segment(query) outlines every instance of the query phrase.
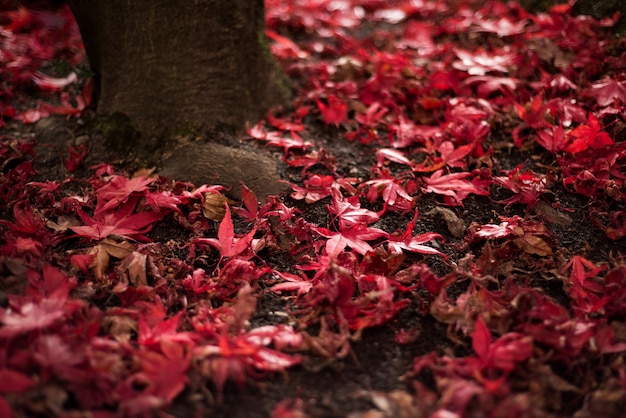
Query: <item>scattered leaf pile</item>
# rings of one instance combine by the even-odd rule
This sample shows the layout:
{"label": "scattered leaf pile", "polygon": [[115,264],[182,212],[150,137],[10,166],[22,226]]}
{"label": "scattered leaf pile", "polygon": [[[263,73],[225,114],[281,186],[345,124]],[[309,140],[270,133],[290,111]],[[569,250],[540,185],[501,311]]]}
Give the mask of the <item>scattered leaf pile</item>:
{"label": "scattered leaf pile", "polygon": [[[90,168],[90,177],[34,181],[35,143],[2,136],[0,146],[0,235],[1,288],[5,296],[0,309],[0,416],[79,416],[87,410],[97,417],[151,415],[194,397],[209,409],[224,402],[225,391],[234,383],[242,390],[275,374],[354,360],[353,346],[376,327],[391,327],[396,345],[417,346],[422,338],[442,341],[437,351],[416,354],[401,378],[402,391],[371,393],[369,407],[350,416],[470,417],[622,416],[626,395],[626,265],[622,256],[626,231],[626,122],[626,43],[610,33],[614,20],[570,15],[570,5],[557,5],[544,14],[532,15],[514,3],[407,0],[266,0],[267,31],[273,52],[298,87],[292,112],[274,111],[247,131],[248,139],[282,151],[293,192],[286,198],[271,196],[262,202],[244,185],[240,205],[229,204],[220,186],[174,183],[158,176],[128,175],[105,163]],[[83,60],[78,33],[67,8],[56,10],[2,6],[0,40],[0,115],[30,123],[54,113],[77,117],[90,101],[89,83],[73,69]],[[307,399],[296,394],[274,406],[274,418],[308,416]],[[81,166],[87,148],[70,148],[66,162],[68,173]],[[426,335],[422,324],[443,323],[444,335]],[[259,301],[274,300],[274,309],[259,315]],[[19,101],[38,88],[41,103]],[[54,73],[53,62],[69,63],[70,72]]]}

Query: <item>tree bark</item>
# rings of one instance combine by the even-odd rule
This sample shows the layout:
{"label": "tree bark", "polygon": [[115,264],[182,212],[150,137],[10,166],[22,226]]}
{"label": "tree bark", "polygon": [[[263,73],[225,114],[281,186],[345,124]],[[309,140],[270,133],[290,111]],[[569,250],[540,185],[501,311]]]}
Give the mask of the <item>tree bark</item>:
{"label": "tree bark", "polygon": [[202,130],[225,126],[242,129],[247,121],[257,121],[271,106],[283,103],[288,95],[286,86],[277,70],[264,35],[264,0],[162,0],[140,1],[118,0],[68,0],[80,28],[91,68],[95,72],[97,112],[104,115],[120,112],[130,117],[131,122],[142,134],[150,136],[166,136],[176,132]]}

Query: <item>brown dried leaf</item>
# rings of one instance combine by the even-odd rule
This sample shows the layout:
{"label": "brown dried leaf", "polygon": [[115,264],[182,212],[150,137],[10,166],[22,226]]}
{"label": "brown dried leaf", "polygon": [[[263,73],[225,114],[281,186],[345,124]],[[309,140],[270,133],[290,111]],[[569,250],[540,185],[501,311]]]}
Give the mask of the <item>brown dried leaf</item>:
{"label": "brown dried leaf", "polygon": [[528,44],[528,48],[534,51],[540,59],[560,69],[566,69],[573,60],[573,54],[562,49],[558,45],[548,38],[543,37],[541,38],[535,38],[532,42]]}
{"label": "brown dried leaf", "polygon": [[46,226],[55,232],[60,233],[66,232],[69,227],[74,226],[78,226],[82,224],[80,222],[76,217],[62,215],[58,217],[56,222],[49,219],[46,220]]}
{"label": "brown dried leaf", "polygon": [[423,417],[424,413],[416,404],[414,396],[403,390],[397,390],[389,393],[377,392],[371,392],[370,395],[372,401],[380,411],[370,410],[359,416],[359,418],[419,418]]}
{"label": "brown dried leaf", "polygon": [[108,268],[110,260],[110,256],[108,252],[103,248],[98,245],[93,247],[88,250],[87,254],[91,255],[95,255],[93,262],[92,267],[93,272],[96,279],[101,280],[106,277],[106,271]]}
{"label": "brown dried leaf", "polygon": [[118,259],[123,259],[131,253],[136,250],[136,245],[133,244],[126,241],[119,243],[113,240],[107,238],[99,242],[99,246],[103,249],[111,256]]}
{"label": "brown dried leaf", "polygon": [[519,248],[528,253],[533,254],[540,256],[544,256],[553,255],[552,249],[546,241],[538,236],[531,234],[527,233],[522,236],[514,240],[514,242]]}
{"label": "brown dried leaf", "polygon": [[111,257],[122,259],[126,257],[136,249],[136,246],[126,241],[119,243],[110,239],[104,239],[97,245],[88,250],[87,254],[94,254],[95,256],[92,269],[96,278],[100,280],[104,279],[106,276],[106,272],[109,266]]}
{"label": "brown dried leaf", "polygon": [[137,322],[135,319],[125,316],[110,315],[102,319],[102,328],[117,341],[121,343],[128,343],[131,339],[133,335],[137,330]]}
{"label": "brown dried leaf", "polygon": [[134,251],[125,258],[121,262],[117,269],[120,276],[124,277],[126,282],[136,287],[147,286],[146,265],[147,255]]}
{"label": "brown dried leaf", "polygon": [[424,213],[425,215],[430,216],[436,216],[443,219],[446,223],[449,231],[454,237],[459,238],[465,237],[466,227],[463,221],[450,209],[436,206],[428,212]]}
{"label": "brown dried leaf", "polygon": [[225,203],[231,204],[235,203],[223,195],[218,193],[206,193],[204,196],[204,202],[202,206],[202,211],[205,217],[211,220],[220,222],[224,218],[225,214]]}
{"label": "brown dried leaf", "polygon": [[551,206],[550,204],[544,201],[539,201],[534,208],[535,212],[549,222],[555,224],[565,226],[571,225],[573,221],[571,217],[564,213],[559,211]]}
{"label": "brown dried leaf", "polygon": [[145,167],[146,168],[141,168],[135,171],[132,176],[133,178],[143,176],[148,177],[152,176],[155,172],[157,167],[153,167],[149,168]]}

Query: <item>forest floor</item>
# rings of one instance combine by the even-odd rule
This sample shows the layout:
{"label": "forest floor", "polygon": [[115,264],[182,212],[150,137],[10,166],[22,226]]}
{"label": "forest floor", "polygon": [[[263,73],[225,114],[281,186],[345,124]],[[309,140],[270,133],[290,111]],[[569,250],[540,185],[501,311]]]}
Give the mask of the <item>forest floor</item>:
{"label": "forest floor", "polygon": [[531,15],[513,3],[397,0],[266,0],[267,26],[273,52],[295,84],[292,108],[275,111],[234,141],[234,146],[275,157],[288,193],[264,198],[242,187],[240,202],[226,199],[229,191],[217,186],[169,181],[131,155],[116,155],[94,126],[80,37],[68,9],[14,9],[1,2],[0,19],[0,237],[0,416],[34,417],[183,416],[297,418],[310,417],[380,418],[385,417],[623,417],[626,406],[626,123],[626,40],[611,33],[611,21],[571,15],[569,5],[556,6],[545,14]]}

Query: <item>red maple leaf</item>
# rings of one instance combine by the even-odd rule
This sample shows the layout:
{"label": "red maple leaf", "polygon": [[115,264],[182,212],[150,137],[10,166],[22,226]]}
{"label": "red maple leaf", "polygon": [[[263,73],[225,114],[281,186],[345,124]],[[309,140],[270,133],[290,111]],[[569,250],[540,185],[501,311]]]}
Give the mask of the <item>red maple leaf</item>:
{"label": "red maple leaf", "polygon": [[255,194],[246,186],[242,184],[241,191],[243,207],[237,210],[237,214],[250,220],[255,221],[259,213],[259,203],[257,198]]}
{"label": "red maple leaf", "polygon": [[451,197],[456,204],[460,205],[465,198],[471,193],[479,195],[489,195],[489,187],[491,180],[487,179],[475,178],[470,181],[466,180],[473,175],[469,172],[460,172],[443,175],[443,169],[434,172],[429,178],[422,178],[427,186],[423,189],[425,193],[435,193]]}
{"label": "red maple leaf", "polygon": [[473,22],[472,31],[487,32],[493,33],[500,37],[503,37],[515,35],[523,33],[528,22],[526,19],[524,19],[513,21],[506,16],[499,19],[493,20],[487,20],[483,18],[476,18]]}
{"label": "red maple leaf", "polygon": [[387,237],[389,235],[384,231],[377,228],[368,227],[362,224],[356,224],[352,226],[341,230],[341,232],[335,232],[323,227],[312,227],[313,231],[328,239],[325,245],[327,255],[334,257],[340,253],[348,246],[357,253],[364,255],[374,249],[366,242],[369,241]]}
{"label": "red maple leaf", "polygon": [[309,57],[309,53],[299,48],[294,42],[289,39],[285,37],[280,35],[273,30],[267,29],[265,34],[275,42],[271,46],[272,51],[278,58],[285,59],[289,58],[294,59],[305,59]]}
{"label": "red maple leaf", "polygon": [[603,272],[606,268],[606,266],[597,266],[592,262],[580,256],[576,255],[564,266],[563,270],[565,271],[570,270],[570,275],[569,277],[573,284],[581,287],[590,292],[598,294],[603,294],[605,290],[603,285],[597,281],[590,280],[594,278],[598,278],[599,273]]}
{"label": "red maple leaf", "polygon": [[606,76],[605,78],[591,85],[589,94],[594,97],[595,97],[599,106],[604,107],[611,105],[615,100],[619,100],[622,104],[626,104],[626,81],[618,81]]}
{"label": "red maple leaf", "polygon": [[145,346],[157,346],[163,342],[168,343],[174,342],[177,343],[188,343],[193,344],[195,335],[189,332],[178,332],[179,323],[184,312],[181,311],[169,319],[157,322],[154,326],[150,326],[142,316],[139,317],[138,324],[138,336],[137,340],[140,345]]}
{"label": "red maple leaf", "polygon": [[169,191],[149,191],[145,194],[146,204],[155,212],[160,213],[163,211],[173,211],[182,214],[182,213],[178,206],[183,203],[183,199]]}
{"label": "red maple leaf", "polygon": [[154,223],[161,219],[163,215],[159,213],[150,211],[137,213],[133,213],[135,209],[135,202],[130,201],[120,206],[117,211],[98,215],[93,218],[79,210],[78,213],[85,224],[84,226],[71,226],[69,229],[75,232],[76,236],[84,237],[97,240],[101,240],[111,235],[116,235],[130,239],[147,240],[142,234],[149,232]]}
{"label": "red maple leaf", "polygon": [[565,150],[569,142],[569,138],[566,134],[562,126],[560,125],[549,129],[545,129],[537,132],[537,142],[547,150],[553,153],[556,153]]}
{"label": "red maple leaf", "polygon": [[412,165],[412,161],[408,158],[406,156],[403,152],[396,149],[386,148],[380,148],[376,150],[377,162],[377,166],[382,167],[385,163],[386,160],[400,164],[408,165]]}
{"label": "red maple leaf", "polygon": [[400,253],[404,250],[418,253],[436,255],[440,255],[447,259],[447,256],[434,248],[429,246],[423,245],[428,242],[437,239],[443,240],[443,237],[439,234],[431,232],[425,233],[415,236],[413,236],[413,230],[417,221],[419,213],[416,209],[412,222],[410,221],[402,234],[398,236],[390,235],[389,238],[388,245],[390,252],[396,253]]}
{"label": "red maple leaf", "polygon": [[15,232],[32,236],[45,231],[45,223],[41,216],[36,213],[31,206],[24,202],[17,203],[13,207],[14,223],[1,219],[0,220],[0,225],[3,225]]}
{"label": "red maple leaf", "polygon": [[291,186],[294,191],[291,195],[292,198],[298,200],[304,199],[308,203],[313,203],[331,195],[331,189],[334,183],[334,177],[329,175],[320,175],[316,174],[303,181],[305,187],[301,187],[294,184]]}
{"label": "red maple leaf", "polygon": [[329,104],[326,104],[318,99],[317,103],[318,107],[322,116],[324,123],[328,125],[332,124],[334,125],[338,125],[347,119],[347,106],[346,102],[338,98],[334,95],[330,95],[327,100]]}
{"label": "red maple leaf", "polygon": [[70,172],[77,170],[82,164],[87,154],[87,147],[83,144],[78,145],[71,145],[69,148],[69,156],[64,162],[66,169]]}
{"label": "red maple leaf", "polygon": [[351,198],[344,198],[341,194],[338,189],[332,189],[332,203],[328,207],[329,213],[337,218],[338,220],[340,230],[358,224],[370,224],[375,222],[379,219],[380,215],[375,212],[360,207],[359,197],[355,196]]}
{"label": "red maple leaf", "polygon": [[521,166],[519,166],[509,172],[504,176],[494,177],[495,181],[515,194],[511,197],[500,201],[506,204],[505,208],[512,204],[517,203],[525,204],[529,207],[533,207],[539,200],[541,196],[549,191],[547,187],[547,180],[545,175],[540,175],[529,170],[521,173]]}
{"label": "red maple leaf", "polygon": [[613,144],[613,141],[607,133],[601,130],[600,124],[596,117],[591,113],[589,113],[586,125],[581,125],[574,129],[569,133],[569,137],[574,138],[571,142],[564,150],[568,152],[575,153],[583,151],[590,148],[593,149],[598,149]]}
{"label": "red maple leaf", "polygon": [[359,189],[368,188],[367,197],[370,202],[374,202],[378,197],[382,197],[383,201],[390,206],[394,206],[398,200],[400,198],[409,203],[413,202],[413,198],[408,193],[402,185],[398,184],[397,180],[391,176],[387,170],[378,170],[379,178],[362,183],[359,187]]}
{"label": "red maple leaf", "polygon": [[518,103],[513,104],[518,115],[524,122],[527,126],[536,129],[549,127],[552,125],[545,119],[548,115],[548,107],[543,101],[543,94],[537,94],[530,103],[525,106],[523,106]]}
{"label": "red maple leaf", "polygon": [[434,248],[423,244],[431,241],[435,239],[442,239],[444,238],[439,234],[431,232],[414,236],[395,238],[391,236],[388,242],[389,249],[391,252],[400,253],[404,250],[417,253],[433,255],[439,255],[447,259],[447,256]]}
{"label": "red maple leaf", "polygon": [[312,288],[313,284],[306,276],[302,275],[301,276],[289,273],[283,272],[275,272],[284,282],[273,285],[269,290],[278,292],[283,291],[297,291],[298,296],[308,293]]}
{"label": "red maple leaf", "polygon": [[502,222],[498,225],[492,224],[479,225],[473,237],[476,237],[490,239],[497,239],[517,235],[517,228],[523,223],[523,219],[516,215],[509,218],[500,217]]}
{"label": "red maple leaf", "polygon": [[240,238],[235,238],[234,227],[232,221],[230,209],[227,203],[225,205],[225,214],[218,228],[218,238],[200,238],[196,239],[196,242],[208,244],[219,250],[221,254],[221,258],[237,256],[249,248],[255,233],[256,233],[256,226],[247,234]]}
{"label": "red maple leaf", "polygon": [[132,195],[142,194],[147,190],[149,185],[155,180],[144,176],[138,176],[130,179],[124,176],[117,175],[112,177],[108,183],[97,190],[98,202],[96,208],[95,215],[97,215],[114,208],[127,201]]}
{"label": "red maple leaf", "polygon": [[[510,372],[514,370],[517,363],[524,361],[531,357],[533,352],[532,338],[519,333],[509,333],[505,334],[496,340],[492,342],[492,337],[490,332],[481,316],[479,316],[472,334],[472,346],[478,358],[474,372],[478,380],[482,382],[488,390],[496,390],[504,381]],[[500,377],[493,380],[491,376],[496,376],[500,373]]]}
{"label": "red maple leaf", "polygon": [[155,409],[168,404],[183,390],[188,380],[187,373],[191,359],[191,351],[182,345],[174,343],[167,343],[160,346],[162,353],[151,351],[140,351],[136,354],[139,370],[124,381],[118,391],[120,398],[120,408],[124,415],[139,416],[147,414]]}
{"label": "red maple leaf", "polygon": [[511,97],[516,88],[519,81],[515,79],[507,77],[483,76],[472,76],[465,80],[463,84],[471,86],[477,85],[476,89],[477,97],[488,99],[493,93],[498,93],[501,95]]}
{"label": "red maple leaf", "polygon": [[0,309],[0,321],[3,325],[0,329],[0,338],[12,338],[28,332],[44,329],[51,326],[85,305],[84,302],[76,300],[68,300],[66,295],[57,295],[37,301],[29,300],[24,300],[17,306],[5,309]]}

